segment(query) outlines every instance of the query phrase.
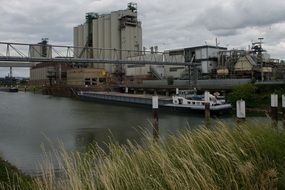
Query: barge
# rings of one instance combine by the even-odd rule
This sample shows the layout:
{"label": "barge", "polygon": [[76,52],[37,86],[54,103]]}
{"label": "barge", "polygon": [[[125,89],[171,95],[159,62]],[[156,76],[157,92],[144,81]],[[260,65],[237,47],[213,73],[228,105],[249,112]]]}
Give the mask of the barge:
{"label": "barge", "polygon": [[[142,106],[152,108],[152,95],[144,95],[132,94],[113,92],[101,92],[83,91],[78,92],[78,96],[80,100],[101,102],[110,103],[130,104]],[[184,97],[180,95],[176,95],[171,97],[163,96],[158,96],[158,101],[159,109],[165,109],[171,111],[177,111],[188,112],[192,111],[197,112],[203,112],[205,109],[205,102],[203,94],[199,96],[195,95]],[[210,111],[220,113],[226,113],[230,110],[232,106],[223,99],[219,99],[211,94],[210,97]]]}

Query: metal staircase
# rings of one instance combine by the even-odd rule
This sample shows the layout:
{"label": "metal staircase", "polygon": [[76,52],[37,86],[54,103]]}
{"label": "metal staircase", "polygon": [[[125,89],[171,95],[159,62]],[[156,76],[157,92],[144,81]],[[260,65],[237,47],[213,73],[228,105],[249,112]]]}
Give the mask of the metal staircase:
{"label": "metal staircase", "polygon": [[159,67],[157,66],[150,65],[150,71],[153,76],[159,80],[161,80],[165,78],[165,73],[159,72],[157,68]]}

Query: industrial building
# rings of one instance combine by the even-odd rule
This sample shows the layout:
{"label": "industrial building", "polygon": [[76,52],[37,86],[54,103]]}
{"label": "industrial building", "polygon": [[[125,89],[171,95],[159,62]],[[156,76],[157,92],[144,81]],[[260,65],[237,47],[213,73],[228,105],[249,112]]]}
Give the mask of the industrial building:
{"label": "industrial building", "polygon": [[263,38],[259,38],[259,42],[254,42],[249,50],[230,50],[220,51],[218,55],[218,62],[216,76],[218,78],[249,78],[253,80],[261,81],[276,80],[284,79],[285,65],[280,62],[279,60],[270,58],[270,55],[264,50],[262,46],[263,42],[262,43]]}
{"label": "industrial building", "polygon": [[[251,81],[277,80],[285,78],[285,66],[275,59],[271,59],[269,55],[262,47],[262,41],[257,42],[252,44],[252,48],[247,50],[228,50],[225,47],[206,45],[168,50],[159,53],[157,46],[151,47],[149,51],[142,47],[142,27],[137,15],[137,3],[129,3],[126,10],[122,10],[114,11],[108,14],[86,13],[86,23],[77,26],[73,28],[74,40],[74,45],[73,54],[74,58],[78,58],[93,59],[103,61],[107,59],[114,61],[120,60],[132,62],[141,61],[141,64],[127,64],[123,65],[119,64],[90,63],[78,65],[72,64],[68,66],[59,64],[49,63],[42,63],[37,65],[31,69],[31,78],[30,83],[35,84],[44,84],[51,83],[51,79],[56,83],[63,83],[73,86],[97,86],[104,85],[119,86],[123,85],[132,86],[153,86],[150,84],[168,85],[172,84],[176,85],[206,86],[205,81],[210,87],[212,83],[220,81],[218,85],[227,84],[239,84],[240,82]],[[30,53],[31,57],[52,57],[52,49],[44,38],[43,41],[30,47]],[[168,60],[172,60],[170,64],[177,62],[193,63],[193,66],[169,65],[162,65]],[[154,60],[160,62],[160,65],[143,65],[143,61],[152,61]],[[220,82],[224,79],[224,83]]]}
{"label": "industrial building", "polygon": [[[199,46],[179,49],[169,50],[163,52],[165,53],[157,55],[155,50],[154,54],[150,54],[138,56],[134,59],[132,56],[131,60],[140,60],[142,56],[144,56],[143,60],[148,60],[152,59],[161,60],[172,59],[181,62],[188,62],[200,64],[196,68],[197,75],[209,75],[213,72],[215,72],[218,64],[218,52],[228,50],[224,47],[214,46],[204,45],[206,46]],[[189,68],[184,66],[167,65],[163,66],[145,65],[127,65],[125,68],[126,78],[152,78],[161,80],[169,77],[173,77],[175,79],[180,79],[184,77],[189,77]],[[190,69],[194,70],[194,68]]]}
{"label": "industrial building", "polygon": [[42,57],[51,58],[52,56],[52,48],[49,44],[48,46],[48,40],[47,38],[43,38],[42,41],[37,44],[33,45],[32,44],[29,48],[29,51],[30,57],[37,58]]}
{"label": "industrial building", "polygon": [[66,84],[67,76],[67,70],[68,70],[72,68],[70,65],[66,64],[45,63],[44,63],[40,63],[35,66],[33,66],[30,70],[30,78],[29,83],[32,85],[41,85],[39,86],[45,85],[64,84]]}
{"label": "industrial building", "polygon": [[69,69],[67,72],[67,85],[76,86],[87,86],[85,87],[94,86],[99,86],[106,85],[108,81],[108,73],[106,73],[104,69],[86,68],[77,68],[75,69]]}
{"label": "industrial building", "polygon": [[[119,58],[122,59],[128,57],[138,54],[130,51],[115,51],[118,50],[129,50],[142,51],[142,30],[141,23],[137,17],[137,4],[133,3],[129,3],[127,9],[123,10],[114,11],[108,14],[87,13],[86,18],[86,22],[74,28],[74,46],[79,47],[74,50],[74,57],[97,58],[97,59],[104,58],[112,58],[114,54],[119,54]],[[101,64],[97,64],[92,67],[104,69],[110,73],[122,72],[122,68],[119,66]],[[100,48],[105,49],[110,49],[110,51],[101,51]]]}

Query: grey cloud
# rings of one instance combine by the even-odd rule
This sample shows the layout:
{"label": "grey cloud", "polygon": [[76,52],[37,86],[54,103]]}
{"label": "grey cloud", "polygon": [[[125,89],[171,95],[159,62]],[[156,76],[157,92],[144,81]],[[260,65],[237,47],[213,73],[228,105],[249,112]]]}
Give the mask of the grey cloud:
{"label": "grey cloud", "polygon": [[217,35],[225,35],[230,34],[235,35],[237,32],[232,31],[234,30],[248,27],[259,26],[267,26],[272,24],[285,22],[285,2],[280,0],[273,0],[269,1],[265,0],[230,0],[224,3],[217,4],[207,8],[202,14],[198,16],[194,24],[202,24],[210,31]]}

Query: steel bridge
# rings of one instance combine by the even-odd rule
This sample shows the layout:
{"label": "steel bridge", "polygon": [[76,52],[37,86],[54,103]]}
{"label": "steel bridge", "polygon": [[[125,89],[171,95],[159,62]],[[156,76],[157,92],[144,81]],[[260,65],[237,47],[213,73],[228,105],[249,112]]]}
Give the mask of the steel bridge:
{"label": "steel bridge", "polygon": [[199,63],[189,62],[184,62],[179,56],[173,55],[168,51],[162,52],[144,51],[128,50],[95,48],[89,47],[69,46],[61,45],[41,44],[43,43],[35,44],[22,43],[4,42],[0,42],[0,67],[30,67],[38,63],[48,62],[58,64],[65,63],[77,65],[100,64],[111,64],[120,65],[124,64],[145,65],[173,65],[188,66],[190,67],[200,65]]}

